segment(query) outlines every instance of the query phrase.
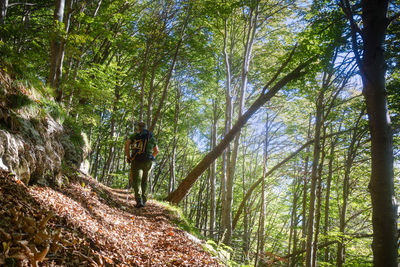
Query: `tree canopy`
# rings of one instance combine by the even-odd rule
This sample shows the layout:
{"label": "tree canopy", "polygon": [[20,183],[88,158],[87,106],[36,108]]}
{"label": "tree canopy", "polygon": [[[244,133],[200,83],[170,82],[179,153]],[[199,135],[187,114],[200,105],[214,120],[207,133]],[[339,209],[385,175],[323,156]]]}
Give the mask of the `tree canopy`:
{"label": "tree canopy", "polygon": [[152,198],[164,199],[182,207],[186,215],[205,237],[233,247],[231,262],[261,266],[272,264],[287,266],[347,265],[370,266],[397,266],[398,250],[396,205],[393,200],[398,193],[399,127],[399,22],[400,6],[398,1],[363,1],[228,0],[224,1],[164,0],[95,0],[15,1],[10,0],[1,2],[0,33],[0,70],[41,91],[42,101],[50,101],[61,123],[87,134],[91,148],[88,158],[90,175],[103,184],[116,188],[127,188],[129,169],[123,149],[135,121],[143,121],[156,137],[160,151],[149,183]]}

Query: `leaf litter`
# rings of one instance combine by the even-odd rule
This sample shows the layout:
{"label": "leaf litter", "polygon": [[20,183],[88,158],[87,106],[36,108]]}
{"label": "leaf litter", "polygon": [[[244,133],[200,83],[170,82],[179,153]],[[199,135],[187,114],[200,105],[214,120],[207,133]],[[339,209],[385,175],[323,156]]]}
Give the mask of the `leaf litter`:
{"label": "leaf litter", "polygon": [[214,257],[204,250],[201,245],[188,238],[186,233],[170,222],[174,218],[166,208],[155,202],[149,200],[144,208],[138,209],[134,208],[135,202],[131,194],[127,196],[127,191],[109,188],[99,183],[90,177],[80,174],[69,177],[69,184],[60,188],[53,186],[47,187],[37,186],[27,187],[13,176],[6,172],[0,170],[0,265],[11,266],[222,266]]}

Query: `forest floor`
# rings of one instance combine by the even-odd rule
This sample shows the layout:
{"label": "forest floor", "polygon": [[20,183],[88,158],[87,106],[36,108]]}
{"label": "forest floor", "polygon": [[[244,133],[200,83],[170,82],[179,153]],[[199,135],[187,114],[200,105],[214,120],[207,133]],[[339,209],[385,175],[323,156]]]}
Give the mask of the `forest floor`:
{"label": "forest floor", "polygon": [[69,180],[68,184],[61,187],[51,186],[26,186],[19,180],[4,171],[0,171],[0,266],[186,266],[222,266],[217,260],[204,250],[202,246],[172,222],[179,220],[169,209],[154,201],[149,200],[144,208],[137,209],[131,194],[127,199],[127,191],[112,189],[98,183],[94,179],[77,172]]}

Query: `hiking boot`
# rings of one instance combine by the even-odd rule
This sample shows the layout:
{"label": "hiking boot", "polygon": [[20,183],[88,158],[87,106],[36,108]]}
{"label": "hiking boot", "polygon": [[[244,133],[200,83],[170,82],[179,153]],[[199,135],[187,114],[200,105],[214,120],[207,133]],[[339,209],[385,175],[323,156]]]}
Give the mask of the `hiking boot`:
{"label": "hiking boot", "polygon": [[138,200],[136,205],[135,206],[136,208],[140,208],[145,206],[144,205],[142,201],[143,200]]}

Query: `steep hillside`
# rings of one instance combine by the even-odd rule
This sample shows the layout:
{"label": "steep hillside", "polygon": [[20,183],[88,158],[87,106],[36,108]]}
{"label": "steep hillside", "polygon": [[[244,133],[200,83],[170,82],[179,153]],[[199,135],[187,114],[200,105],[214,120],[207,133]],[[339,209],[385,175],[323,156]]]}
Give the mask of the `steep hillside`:
{"label": "steep hillside", "polygon": [[27,187],[19,180],[5,171],[0,171],[0,238],[2,245],[0,249],[0,265],[13,266],[50,266],[58,265],[67,266],[220,266],[217,261],[186,233],[170,222],[177,219],[165,207],[153,201],[149,201],[147,207],[140,209],[134,208],[135,203],[131,196],[127,198],[126,190],[113,190],[98,183],[93,179],[77,171],[68,175],[68,183],[60,187],[38,186]]}
{"label": "steep hillside", "polygon": [[89,151],[89,146],[81,132],[74,129],[72,120],[63,114],[63,109],[52,100],[51,96],[47,95],[44,87],[41,92],[34,88],[13,79],[7,74],[0,71],[0,167],[14,174],[26,184],[38,183],[43,184],[55,183],[59,185],[63,183],[62,165],[69,165],[78,168],[85,169],[85,159]]}
{"label": "steep hillside", "polygon": [[74,128],[73,121],[63,113],[63,108],[51,100],[51,96],[46,95],[45,88],[40,92],[12,79],[9,75],[0,71],[0,266],[219,266],[218,262],[208,253],[204,251],[198,240],[178,228],[173,222],[179,219],[171,211],[154,201],[149,201],[145,208],[136,209],[132,194],[127,194],[126,190],[113,190],[104,186],[85,174],[87,167],[85,159],[89,151],[88,144],[83,135]]}

